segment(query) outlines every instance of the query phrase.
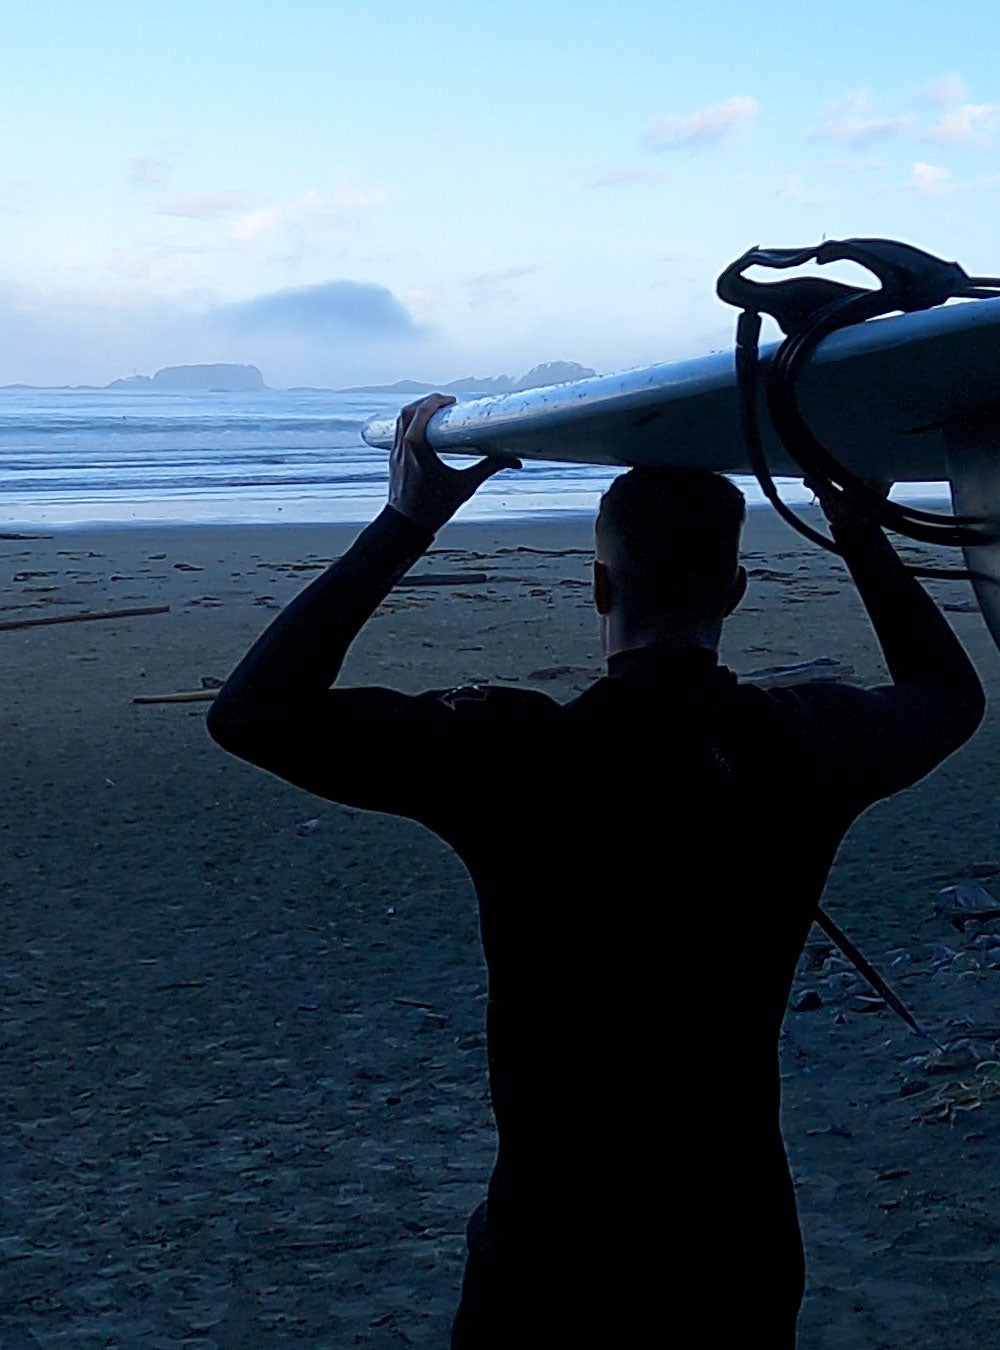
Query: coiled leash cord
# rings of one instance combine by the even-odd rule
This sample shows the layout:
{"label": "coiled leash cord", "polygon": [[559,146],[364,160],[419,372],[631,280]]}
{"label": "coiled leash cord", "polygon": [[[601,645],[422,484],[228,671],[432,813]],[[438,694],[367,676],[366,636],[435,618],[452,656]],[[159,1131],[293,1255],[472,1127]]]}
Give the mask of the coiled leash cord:
{"label": "coiled leash cord", "polygon": [[[743,424],[751,465],[766,498],[787,523],[820,547],[839,553],[836,543],[801,519],[781,498],[767,463],[758,420],[757,393],[760,371],[759,343],[762,312],[775,318],[785,336],[767,372],[766,399],[770,420],[788,456],[800,467],[806,482],[834,488],[848,496],[859,514],[895,532],[923,543],[962,547],[995,537],[995,529],[976,519],[932,512],[890,501],[844,465],[815,437],[800,409],[797,394],[798,377],[820,342],[836,330],[896,311],[911,312],[935,307],[952,298],[988,298],[1000,296],[1000,278],[970,277],[959,264],[945,261],[910,245],[890,240],[862,238],[827,242],[807,249],[750,249],[722,272],[716,285],[719,297],[742,310],[737,324],[736,361]],[[881,282],[877,291],[819,278],[797,278],[765,284],[750,280],[743,274],[753,265],[785,270],[814,260],[821,264],[845,260],[861,264]],[[969,580],[968,570],[909,568],[918,576]]]}

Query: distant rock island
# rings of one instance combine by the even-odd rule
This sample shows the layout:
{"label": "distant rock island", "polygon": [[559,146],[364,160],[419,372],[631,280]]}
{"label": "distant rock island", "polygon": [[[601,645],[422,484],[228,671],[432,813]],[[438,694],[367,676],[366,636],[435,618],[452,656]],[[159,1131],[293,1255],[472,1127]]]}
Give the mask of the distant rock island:
{"label": "distant rock island", "polygon": [[[595,375],[595,371],[576,362],[558,361],[537,365],[518,378],[508,375],[476,377],[471,375],[442,385],[410,380],[400,380],[393,383],[356,386],[338,390],[313,386],[294,386],[288,392],[371,394],[391,394],[407,400],[438,390],[458,396],[508,393],[581,380]],[[254,365],[218,363],[171,366],[158,370],[152,377],[138,374],[113,380],[105,387],[109,390],[219,392],[255,392],[267,389],[261,371]]]}
{"label": "distant rock island", "polygon": [[261,371],[254,365],[218,363],[172,366],[158,370],[152,377],[135,375],[114,380],[106,388],[158,391],[248,392],[266,389]]}
{"label": "distant rock island", "polygon": [[457,394],[472,393],[483,394],[516,392],[589,378],[597,374],[594,370],[574,362],[558,361],[537,365],[519,378],[506,375],[494,377],[466,377],[445,384],[437,385],[411,380],[403,380],[385,385],[354,386],[340,391],[346,393],[389,393],[403,396],[420,395],[435,391]]}

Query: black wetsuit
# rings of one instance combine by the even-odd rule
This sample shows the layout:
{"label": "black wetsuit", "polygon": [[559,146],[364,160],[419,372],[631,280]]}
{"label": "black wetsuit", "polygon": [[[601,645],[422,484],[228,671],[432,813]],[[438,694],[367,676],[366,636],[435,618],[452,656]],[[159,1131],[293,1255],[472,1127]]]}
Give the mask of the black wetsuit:
{"label": "black wetsuit", "polygon": [[[871,692],[830,684],[766,692],[742,684],[705,649],[646,649],[611,657],[608,675],[566,706],[537,691],[488,687],[404,695],[381,688],[329,689],[349,644],[384,595],[431,540],[388,507],[345,556],[284,612],[231,677],[209,717],[212,734],[233,751],[328,799],[417,819],[455,847],[476,885],[489,978],[488,1057],[499,1150],[486,1201],[469,1222],[469,1255],[454,1347],[639,1345],[791,1347],[803,1282],[802,1248],[779,1125],[778,1035],[794,970],[836,848],[852,820],[872,802],[918,780],[972,733],[983,707],[974,675],[940,617],[876,532],[864,543],[892,614],[879,631],[898,683]],[[941,662],[906,647],[926,644],[931,623]],[[908,658],[925,672],[919,680],[899,681]]]}

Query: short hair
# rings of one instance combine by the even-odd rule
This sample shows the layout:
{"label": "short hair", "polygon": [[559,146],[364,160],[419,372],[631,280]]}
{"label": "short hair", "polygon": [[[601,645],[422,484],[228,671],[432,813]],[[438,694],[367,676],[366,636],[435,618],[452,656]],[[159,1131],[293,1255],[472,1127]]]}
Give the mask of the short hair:
{"label": "short hair", "polygon": [[698,617],[724,611],[730,587],[739,567],[739,542],[747,508],[742,492],[727,478],[704,469],[636,467],[617,477],[602,497],[595,527],[600,551],[618,585],[622,605],[636,617],[650,619],[666,612]]}

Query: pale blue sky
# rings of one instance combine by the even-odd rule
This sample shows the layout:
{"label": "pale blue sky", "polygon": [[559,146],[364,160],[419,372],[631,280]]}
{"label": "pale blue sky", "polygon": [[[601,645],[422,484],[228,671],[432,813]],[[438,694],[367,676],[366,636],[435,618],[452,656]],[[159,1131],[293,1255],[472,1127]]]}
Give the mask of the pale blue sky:
{"label": "pale blue sky", "polygon": [[902,237],[981,271],[1000,271],[1000,239],[993,223],[1000,201],[1000,11],[995,4],[871,0],[791,13],[788,3],[692,4],[578,0],[461,4],[448,0],[258,3],[35,0],[5,9],[0,75],[0,382],[98,381],[183,360],[254,360],[274,385],[518,372],[540,360],[574,359],[604,370],[697,353],[728,343],[732,318],[713,298],[714,276],[750,244],[799,245],[856,233]]}

